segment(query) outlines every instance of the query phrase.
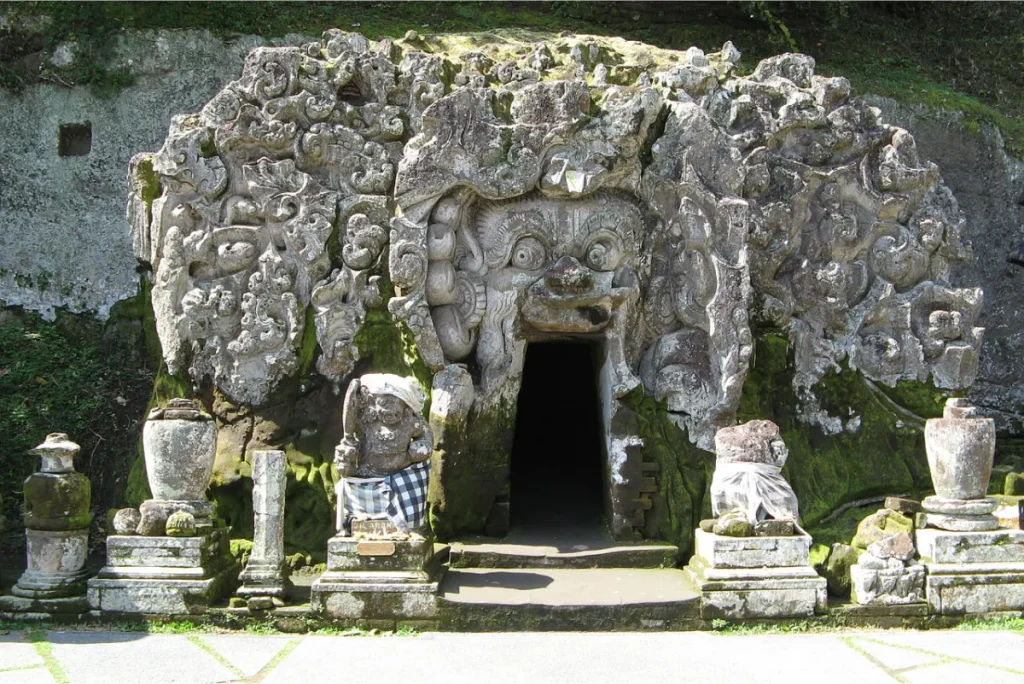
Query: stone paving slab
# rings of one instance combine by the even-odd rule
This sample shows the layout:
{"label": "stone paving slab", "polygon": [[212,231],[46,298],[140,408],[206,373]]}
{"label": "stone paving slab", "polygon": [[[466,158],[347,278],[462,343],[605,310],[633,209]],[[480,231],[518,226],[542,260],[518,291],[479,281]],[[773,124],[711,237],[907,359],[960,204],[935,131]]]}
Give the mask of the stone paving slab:
{"label": "stone paving slab", "polygon": [[54,657],[68,675],[71,684],[188,684],[237,680],[237,674],[182,635],[152,635],[139,633],[85,632],[49,632]]}
{"label": "stone paving slab", "polygon": [[247,678],[255,676],[276,658],[296,638],[285,636],[215,635],[200,635],[192,638],[192,642],[204,645],[237,670],[239,674]]}
{"label": "stone paving slab", "polygon": [[[387,636],[371,637],[216,635],[159,635],[106,632],[49,632],[41,643],[30,643],[23,632],[0,637],[0,684],[93,684],[178,684],[304,684],[383,681],[449,684],[453,681],[550,684],[671,682],[678,684],[819,684],[823,681],[854,681],[858,684],[981,682],[988,684],[1024,684],[1024,669],[1020,665],[1024,634],[1008,632],[935,632],[876,631],[815,634],[625,633],[430,633],[409,637]],[[25,646],[34,650],[36,659],[26,655]]]}

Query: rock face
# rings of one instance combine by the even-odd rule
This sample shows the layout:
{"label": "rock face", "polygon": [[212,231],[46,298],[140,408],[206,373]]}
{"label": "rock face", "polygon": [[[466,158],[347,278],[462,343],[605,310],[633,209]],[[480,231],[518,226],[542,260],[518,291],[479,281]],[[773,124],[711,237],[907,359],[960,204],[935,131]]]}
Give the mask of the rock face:
{"label": "rock face", "polygon": [[[571,37],[536,46],[500,39],[484,53],[441,40],[427,53],[413,43],[369,40],[333,29],[302,48],[258,48],[248,56],[242,73],[195,115],[177,117],[160,152],[133,159],[129,210],[136,256],[154,267],[153,303],[165,359],[171,372],[187,368],[196,384],[208,379],[235,403],[265,405],[282,380],[298,372],[304,339],[318,345],[317,370],[340,387],[361,357],[355,338],[370,316],[389,313],[407,329],[418,356],[432,373],[461,360],[470,363],[475,388],[468,432],[506,415],[518,392],[527,342],[576,336],[599,340],[602,356],[600,381],[613,530],[622,537],[643,533],[652,484],[644,468],[642,441],[619,415],[621,399],[638,387],[665,403],[673,418],[701,448],[710,448],[717,429],[733,424],[752,349],[751,322],[791,330],[799,387],[807,388],[843,358],[870,379],[890,385],[907,378],[950,388],[969,384],[978,370],[980,289],[950,287],[950,264],[969,257],[958,206],[933,165],[919,160],[912,136],[879,120],[879,111],[850,98],[846,79],[815,76],[813,59],[792,53],[763,61],[748,78],[731,75],[738,55],[730,43],[720,53],[670,52],[613,39]],[[507,461],[497,461],[473,498],[492,507],[507,482]]]}

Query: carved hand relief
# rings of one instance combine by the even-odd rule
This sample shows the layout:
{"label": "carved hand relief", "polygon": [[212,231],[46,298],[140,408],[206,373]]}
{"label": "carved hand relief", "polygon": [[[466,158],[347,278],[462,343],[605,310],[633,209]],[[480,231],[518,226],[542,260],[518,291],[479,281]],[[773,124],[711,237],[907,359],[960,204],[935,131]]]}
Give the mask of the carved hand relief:
{"label": "carved hand relief", "polygon": [[[197,115],[176,118],[161,152],[135,160],[130,211],[138,254],[152,263],[158,332],[170,370],[188,368],[196,382],[207,376],[236,402],[265,402],[278,381],[295,372],[307,319],[315,323],[318,373],[341,385],[359,361],[354,340],[370,309],[383,307],[381,284],[394,286],[386,308],[413,335],[421,359],[435,371],[455,361],[469,364],[484,401],[518,375],[527,341],[574,335],[601,341],[614,397],[643,384],[706,449],[718,427],[732,424],[753,350],[750,322],[791,332],[799,384],[808,387],[843,359],[876,381],[930,380],[943,387],[970,384],[978,367],[980,291],[949,287],[949,265],[971,255],[961,236],[963,218],[934,165],[920,160],[911,135],[881,122],[877,110],[851,98],[847,80],[815,76],[812,58],[791,54],[764,60],[748,78],[730,76],[739,54],[731,44],[714,54],[650,50],[643,66],[633,63],[628,42],[571,37],[529,46],[504,38],[469,51],[439,37],[427,51],[331,30],[320,41],[297,48],[258,48],[249,55],[240,79],[229,84]],[[157,197],[145,176],[147,160],[159,185]]]}

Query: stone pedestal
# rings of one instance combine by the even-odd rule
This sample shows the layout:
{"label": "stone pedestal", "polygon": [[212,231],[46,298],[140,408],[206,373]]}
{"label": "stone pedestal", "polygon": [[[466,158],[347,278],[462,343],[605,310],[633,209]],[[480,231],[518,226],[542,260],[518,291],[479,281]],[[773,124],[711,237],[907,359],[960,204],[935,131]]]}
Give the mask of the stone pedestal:
{"label": "stone pedestal", "polygon": [[252,550],[246,565],[239,578],[242,584],[236,593],[258,607],[270,607],[284,601],[287,587],[287,568],[285,564],[283,530],[286,481],[286,454],[282,451],[255,451],[252,464],[254,525],[254,536]]}
{"label": "stone pedestal", "polygon": [[88,584],[89,604],[95,610],[113,613],[186,615],[202,613],[234,584],[235,567],[228,548],[227,529],[202,527],[200,535],[191,537],[148,537],[129,535],[107,537],[107,565]]}
{"label": "stone pedestal", "polygon": [[24,486],[24,517],[26,529],[27,568],[10,591],[12,596],[0,597],[0,614],[30,613],[45,617],[80,615],[88,610],[85,599],[87,572],[84,567],[88,551],[88,528],[90,521],[91,486],[87,477],[74,471],[73,460],[80,448],[63,433],[54,433],[47,436],[45,442],[29,452],[40,457],[40,470],[26,479]]}
{"label": "stone pedestal", "polygon": [[327,571],[312,584],[311,607],[314,612],[324,617],[341,620],[407,620],[434,619],[437,614],[437,592],[442,569],[436,561],[432,539],[371,539],[335,536],[328,543]]}
{"label": "stone pedestal", "polygon": [[926,570],[926,598],[932,612],[950,615],[1024,610],[1024,530],[971,531],[961,532],[932,529],[921,529],[916,532],[918,550]]}
{"label": "stone pedestal", "polygon": [[685,570],[702,596],[702,615],[703,619],[724,618],[730,619],[808,617],[826,609],[826,580],[816,574],[809,562],[810,536],[801,530],[794,536],[766,537],[729,537],[717,535],[697,529],[695,554]]}

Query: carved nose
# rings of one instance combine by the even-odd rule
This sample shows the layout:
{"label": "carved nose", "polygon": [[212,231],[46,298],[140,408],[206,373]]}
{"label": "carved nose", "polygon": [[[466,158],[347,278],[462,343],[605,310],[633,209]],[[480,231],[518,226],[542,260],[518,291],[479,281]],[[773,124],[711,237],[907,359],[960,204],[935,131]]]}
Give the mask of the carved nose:
{"label": "carved nose", "polygon": [[564,256],[550,268],[545,277],[545,281],[549,289],[556,294],[566,294],[583,292],[592,289],[594,285],[593,273],[587,268],[582,265],[574,258],[570,256]]}

